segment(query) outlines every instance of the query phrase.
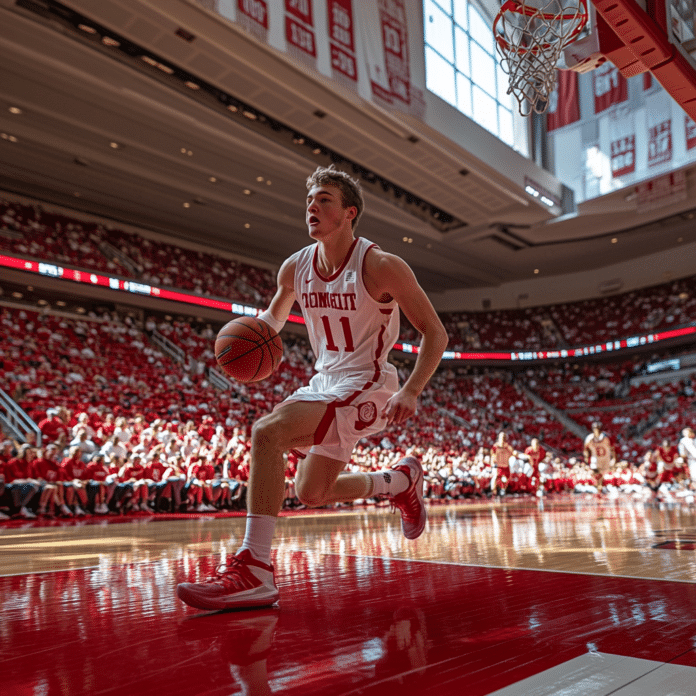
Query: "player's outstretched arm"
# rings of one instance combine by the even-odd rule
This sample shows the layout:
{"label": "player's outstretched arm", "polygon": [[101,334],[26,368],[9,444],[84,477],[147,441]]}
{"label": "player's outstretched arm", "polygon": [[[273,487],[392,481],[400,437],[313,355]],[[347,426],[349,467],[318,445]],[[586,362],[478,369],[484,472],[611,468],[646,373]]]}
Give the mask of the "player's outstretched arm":
{"label": "player's outstretched arm", "polygon": [[258,319],[264,321],[278,334],[287,320],[295,300],[294,281],[296,262],[296,255],[293,255],[283,263],[278,273],[276,292],[270,303],[268,309],[258,316]]}
{"label": "player's outstretched arm", "polygon": [[419,284],[411,268],[401,258],[378,249],[373,249],[366,256],[364,277],[367,289],[374,298],[384,301],[395,299],[406,317],[422,336],[420,348],[413,371],[403,386],[387,403],[383,412],[389,423],[400,423],[412,416],[416,410],[417,399],[434,373],[438,366],[448,342],[446,330],[427,296]]}

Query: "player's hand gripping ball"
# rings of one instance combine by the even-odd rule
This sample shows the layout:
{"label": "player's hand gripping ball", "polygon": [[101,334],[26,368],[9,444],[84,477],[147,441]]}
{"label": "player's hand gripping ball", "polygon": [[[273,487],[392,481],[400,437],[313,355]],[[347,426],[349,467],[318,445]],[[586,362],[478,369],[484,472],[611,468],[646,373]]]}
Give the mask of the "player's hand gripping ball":
{"label": "player's hand gripping ball", "polygon": [[217,336],[214,349],[217,363],[227,375],[239,382],[246,383],[255,382],[265,379],[275,371],[283,357],[283,345],[280,336],[261,319],[243,316],[234,319],[221,328]]}

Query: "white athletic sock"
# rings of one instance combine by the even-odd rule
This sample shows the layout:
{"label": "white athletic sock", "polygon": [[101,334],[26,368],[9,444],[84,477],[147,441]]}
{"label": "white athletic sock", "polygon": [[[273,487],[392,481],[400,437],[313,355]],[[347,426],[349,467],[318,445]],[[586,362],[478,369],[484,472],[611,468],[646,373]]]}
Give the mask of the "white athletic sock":
{"label": "white athletic sock", "polygon": [[246,530],[244,540],[237,553],[244,549],[248,549],[256,559],[262,562],[270,565],[271,561],[271,546],[275,528],[277,517],[273,516],[251,514],[247,514],[246,521]]}
{"label": "white athletic sock", "polygon": [[376,472],[367,472],[367,476],[373,481],[373,489],[369,497],[380,495],[389,495],[393,496],[403,492],[409,487],[410,483],[408,476],[402,472],[389,469]]}

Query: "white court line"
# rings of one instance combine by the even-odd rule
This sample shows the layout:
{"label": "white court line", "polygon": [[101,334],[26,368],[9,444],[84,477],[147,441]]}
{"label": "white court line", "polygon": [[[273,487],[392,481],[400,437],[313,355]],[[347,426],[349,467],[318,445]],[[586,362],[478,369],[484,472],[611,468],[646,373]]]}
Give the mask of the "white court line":
{"label": "white court line", "polygon": [[601,573],[581,572],[562,570],[556,570],[548,568],[530,568],[515,566],[486,565],[443,560],[417,559],[386,556],[361,555],[326,551],[328,552],[319,552],[323,555],[329,555],[358,558],[369,558],[379,560],[412,562],[417,563],[442,564],[456,566],[486,569],[486,568],[506,570],[522,570],[539,572],[560,573],[574,575],[585,575],[595,577],[618,578],[633,580],[652,580],[664,582],[671,582],[689,584],[695,584],[695,581],[687,580],[675,579],[651,577],[639,575],[625,575]]}

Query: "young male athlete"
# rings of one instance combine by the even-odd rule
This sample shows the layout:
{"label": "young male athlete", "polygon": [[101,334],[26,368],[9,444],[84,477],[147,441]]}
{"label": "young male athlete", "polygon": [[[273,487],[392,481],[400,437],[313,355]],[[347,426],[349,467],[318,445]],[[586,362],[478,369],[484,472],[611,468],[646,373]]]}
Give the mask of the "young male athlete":
{"label": "young male athlete", "polygon": [[602,424],[596,420],[591,426],[591,433],[586,436],[584,443],[584,453],[585,459],[592,469],[598,494],[601,494],[604,486],[604,477],[615,465],[615,452],[613,444],[607,434],[602,431]]}
{"label": "young male athlete", "polygon": [[[400,258],[353,234],[364,205],[359,183],[333,167],[318,168],[307,181],[306,224],[313,243],[291,256],[280,268],[276,295],[260,318],[280,332],[296,299],[301,307],[316,360],[312,381],[255,423],[252,433],[251,468],[248,490],[246,535],[236,555],[204,583],[181,583],[176,591],[181,600],[202,610],[269,606],[279,598],[271,563],[271,542],[284,494],[284,453],[293,450],[303,455],[297,466],[296,493],[302,503],[312,507],[387,494],[402,516],[402,531],[409,540],[422,534],[427,517],[423,499],[423,471],[419,460],[406,456],[387,471],[341,474],[357,441],[381,430],[388,424],[403,422],[415,414],[418,397],[439,364],[447,342],[447,333],[409,266]],[[400,389],[396,370],[386,359],[399,334],[399,308],[423,337],[413,372]]]}

